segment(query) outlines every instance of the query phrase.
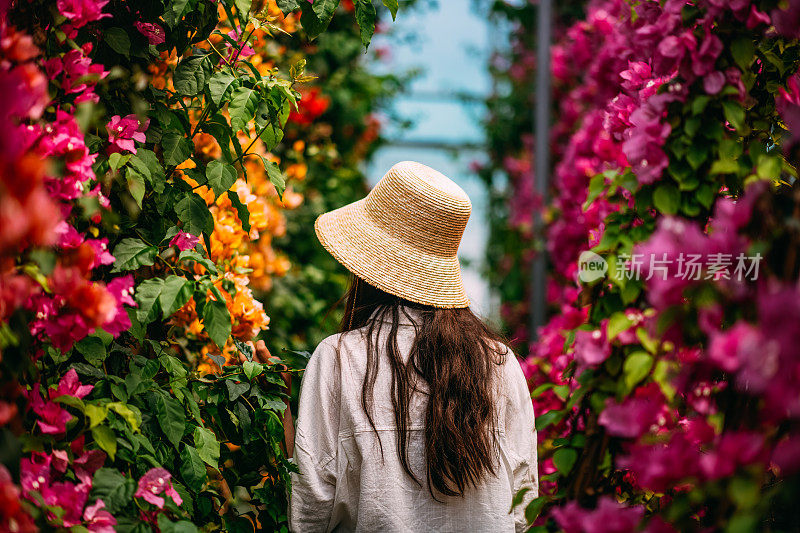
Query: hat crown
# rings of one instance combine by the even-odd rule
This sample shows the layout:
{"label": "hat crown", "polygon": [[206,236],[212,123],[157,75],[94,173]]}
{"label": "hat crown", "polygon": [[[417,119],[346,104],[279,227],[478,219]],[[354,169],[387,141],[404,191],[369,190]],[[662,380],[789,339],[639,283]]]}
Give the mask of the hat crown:
{"label": "hat crown", "polygon": [[425,165],[410,160],[395,164],[365,198],[366,213],[387,235],[429,253],[451,256],[455,256],[471,212],[471,204],[468,196],[461,187],[441,173]]}

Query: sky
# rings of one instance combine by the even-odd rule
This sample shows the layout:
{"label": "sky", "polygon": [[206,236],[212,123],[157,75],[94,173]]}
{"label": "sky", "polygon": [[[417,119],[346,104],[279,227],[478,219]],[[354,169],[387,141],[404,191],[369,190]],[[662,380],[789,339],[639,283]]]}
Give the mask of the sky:
{"label": "sky", "polygon": [[[472,309],[485,318],[497,314],[496,304],[481,273],[487,234],[486,209],[486,194],[483,184],[468,171],[470,162],[483,159],[484,136],[479,122],[483,109],[480,99],[490,91],[490,81],[486,67],[492,44],[489,38],[490,30],[485,17],[475,11],[474,0],[441,0],[434,6],[419,7],[404,11],[402,3],[396,22],[391,23],[391,31],[375,37],[371,46],[389,49],[388,58],[381,67],[395,73],[418,68],[422,73],[411,83],[408,93],[394,101],[393,111],[414,122],[413,128],[402,131],[388,129],[384,132],[391,142],[378,151],[366,171],[373,185],[394,163],[405,160],[414,160],[435,168],[457,182],[470,196],[473,209],[459,252],[466,291],[472,302]],[[475,102],[464,101],[462,95],[478,98]]]}

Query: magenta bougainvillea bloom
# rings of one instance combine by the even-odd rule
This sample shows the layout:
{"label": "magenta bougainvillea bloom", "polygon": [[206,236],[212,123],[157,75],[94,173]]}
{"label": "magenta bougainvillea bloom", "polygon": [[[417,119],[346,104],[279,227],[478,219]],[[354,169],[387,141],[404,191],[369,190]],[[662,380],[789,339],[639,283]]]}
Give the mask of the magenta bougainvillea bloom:
{"label": "magenta bougainvillea bloom", "polygon": [[81,399],[88,395],[93,390],[94,386],[92,385],[84,385],[79,381],[77,373],[74,369],[70,369],[60,381],[56,389],[49,394],[52,400],[63,396],[70,396]]}
{"label": "magenta bougainvillea bloom", "polygon": [[109,282],[106,288],[111,295],[116,299],[116,311],[114,317],[103,325],[104,330],[115,337],[127,330],[131,327],[131,321],[124,306],[137,307],[135,300],[133,299],[134,289],[134,280],[132,275],[128,275],[115,278]]}
{"label": "magenta bougainvillea bloom", "polygon": [[60,73],[62,88],[67,94],[77,94],[76,102],[90,101],[95,102],[99,101],[99,97],[93,92],[97,83],[108,75],[101,64],[93,64],[88,55],[92,49],[91,43],[87,43],[79,49],[72,49],[63,56],[49,59],[44,65],[49,79],[55,79]]}
{"label": "magenta bougainvillea bloom", "polygon": [[162,509],[165,503],[165,499],[158,495],[163,494],[170,497],[178,505],[182,505],[183,501],[179,494],[175,490],[171,483],[171,475],[166,469],[160,468],[153,468],[148,471],[139,481],[137,490],[134,496],[140,498]]}
{"label": "magenta bougainvillea bloom", "polygon": [[72,28],[77,29],[91,22],[112,16],[109,14],[103,14],[102,10],[109,0],[57,0],[57,7],[60,13],[68,19]]}
{"label": "magenta bougainvillea bloom", "polygon": [[66,425],[73,417],[60,404],[47,400],[42,397],[40,383],[35,383],[31,391],[24,393],[28,397],[30,407],[39,417],[37,423],[43,434],[59,435],[66,433]]}
{"label": "magenta bougainvillea bloom", "polygon": [[600,425],[604,426],[610,435],[626,438],[636,438],[645,433],[655,422],[661,410],[663,399],[645,398],[630,398],[620,404],[609,398],[604,409],[600,415],[599,420]]}
{"label": "magenta bougainvillea bloom", "polygon": [[133,24],[139,32],[146,37],[150,45],[157,45],[165,42],[165,31],[161,26],[155,23],[145,23],[137,21]]}
{"label": "magenta bougainvillea bloom", "polygon": [[172,246],[177,246],[179,250],[183,251],[188,250],[193,248],[197,245],[199,241],[199,237],[183,231],[180,231],[170,240],[169,245]]}
{"label": "magenta bougainvillea bloom", "polygon": [[575,501],[571,501],[562,507],[554,508],[551,513],[560,527],[567,533],[623,533],[636,531],[639,523],[644,515],[644,508],[640,506],[628,507],[614,500],[608,496],[604,496],[599,499],[596,509],[591,510],[583,508]]}
{"label": "magenta bougainvillea bloom", "polygon": [[92,166],[97,158],[97,154],[92,154],[86,145],[84,136],[73,116],[59,109],[56,115],[56,121],[46,126],[43,131],[45,135],[41,142],[42,156],[59,158],[66,161],[66,171],[62,177],[48,177],[45,182],[49,193],[58,200],[67,201],[79,197],[83,193],[84,183],[95,178]]}
{"label": "magenta bougainvillea bloom", "polygon": [[98,499],[94,504],[86,507],[83,516],[86,528],[93,533],[114,533],[117,522],[113,515],[109,511],[105,510],[105,503],[102,499]]}
{"label": "magenta bougainvillea bloom", "polygon": [[136,115],[131,114],[124,117],[117,115],[113,116],[111,120],[106,126],[109,135],[108,140],[111,145],[108,151],[115,152],[127,151],[136,154],[136,149],[134,141],[145,143],[145,134],[150,122],[149,118],[141,122]]}
{"label": "magenta bougainvillea bloom", "polygon": [[601,363],[607,359],[611,352],[611,348],[607,338],[605,326],[594,330],[581,330],[576,332],[575,339],[575,359],[581,367],[595,366]]}
{"label": "magenta bougainvillea bloom", "polygon": [[711,335],[709,352],[709,359],[723,370],[727,372],[735,372],[744,364],[750,363],[761,364],[764,353],[765,340],[757,328],[743,321],[739,321],[731,328],[723,332],[716,332]]}

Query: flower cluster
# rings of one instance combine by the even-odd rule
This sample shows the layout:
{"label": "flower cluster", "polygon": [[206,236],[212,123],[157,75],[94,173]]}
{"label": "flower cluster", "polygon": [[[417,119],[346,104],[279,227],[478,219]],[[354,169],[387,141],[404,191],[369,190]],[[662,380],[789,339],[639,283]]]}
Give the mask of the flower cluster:
{"label": "flower cluster", "polygon": [[[793,254],[784,253],[797,244],[797,185],[793,179],[797,151],[798,35],[785,24],[796,16],[796,3],[700,1],[642,2],[634,6],[611,0],[590,4],[580,20],[564,21],[551,56],[558,106],[552,141],[555,158],[552,202],[542,213],[547,226],[544,238],[553,269],[547,292],[553,318],[538,331],[523,367],[531,385],[540,433],[543,493],[527,510],[566,531],[661,531],[722,528],[735,523],[767,523],[788,512],[780,500],[796,486],[800,459],[793,447],[798,441],[798,351],[791,341],[800,329],[797,284],[800,268]],[[518,172],[518,144],[501,145],[507,132],[494,134],[502,151],[493,155],[493,165],[508,173],[507,218],[496,223],[518,226],[518,211],[541,209],[533,198],[520,208],[519,198],[530,198],[531,171]],[[530,82],[531,63],[525,18],[521,16],[509,62],[495,59],[496,76],[512,85],[511,99]],[[608,275],[600,280],[582,283],[577,275],[579,254],[590,249],[608,262]],[[527,340],[525,303],[507,290],[504,316],[520,341]],[[719,265],[739,257],[759,257],[758,276],[728,275]],[[681,261],[648,261],[635,266],[635,257],[664,258],[697,257],[719,258],[702,265],[699,275],[683,275]],[[532,250],[516,245],[498,263],[505,271],[525,270]],[[777,482],[781,488],[769,494],[764,487]],[[627,275],[630,267],[642,268],[639,276]],[[509,108],[498,105],[490,110],[499,115]]]}

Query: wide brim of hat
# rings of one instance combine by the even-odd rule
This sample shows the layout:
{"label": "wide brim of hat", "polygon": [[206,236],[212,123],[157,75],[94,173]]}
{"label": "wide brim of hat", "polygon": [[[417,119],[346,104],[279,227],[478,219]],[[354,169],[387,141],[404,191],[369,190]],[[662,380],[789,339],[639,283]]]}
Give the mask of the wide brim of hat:
{"label": "wide brim of hat", "polygon": [[[315,231],[322,245],[334,258],[351,272],[368,283],[386,292],[416,303],[442,308],[461,308],[470,306],[470,302],[464,290],[459,261],[456,256],[446,256],[429,253],[382,230],[368,215],[365,209],[365,200],[363,199],[319,216],[315,223]],[[408,235],[409,242],[413,242],[413,235]]]}

